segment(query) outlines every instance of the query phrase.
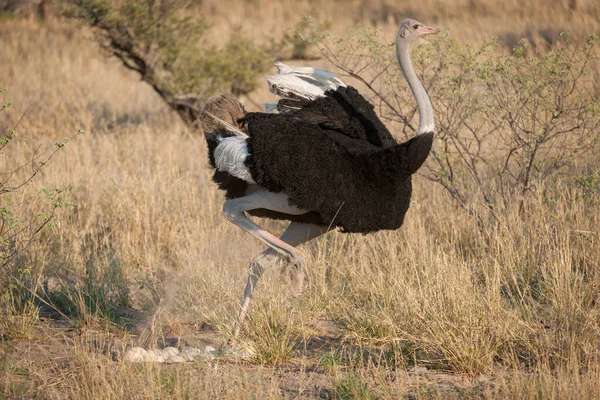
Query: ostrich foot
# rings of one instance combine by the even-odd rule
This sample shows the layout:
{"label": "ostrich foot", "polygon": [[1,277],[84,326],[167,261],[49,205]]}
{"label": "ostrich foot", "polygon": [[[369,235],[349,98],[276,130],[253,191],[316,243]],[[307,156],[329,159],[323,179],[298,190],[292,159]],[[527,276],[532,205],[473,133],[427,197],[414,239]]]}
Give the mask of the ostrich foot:
{"label": "ostrich foot", "polygon": [[290,294],[293,298],[297,298],[303,295],[304,289],[304,268],[303,263],[291,262],[287,262],[281,269],[280,277],[282,282],[290,285]]}
{"label": "ostrich foot", "polygon": [[287,283],[289,278],[290,290],[290,295],[294,298],[299,298],[303,294],[305,275],[303,258],[300,254],[300,256],[296,256],[284,265],[281,270],[281,276],[283,281]]}
{"label": "ostrich foot", "polygon": [[219,348],[218,355],[225,357],[230,357],[245,360],[251,359],[255,353],[248,344],[239,344],[237,340],[230,338]]}

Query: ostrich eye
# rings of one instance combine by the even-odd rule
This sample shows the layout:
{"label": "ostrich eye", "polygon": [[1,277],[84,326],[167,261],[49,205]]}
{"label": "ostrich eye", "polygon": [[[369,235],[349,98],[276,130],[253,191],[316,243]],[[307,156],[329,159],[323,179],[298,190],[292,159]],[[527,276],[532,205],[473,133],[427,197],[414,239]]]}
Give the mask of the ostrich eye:
{"label": "ostrich eye", "polygon": [[413,29],[415,29],[415,31],[418,27],[418,24],[414,24],[416,25],[413,25]]}

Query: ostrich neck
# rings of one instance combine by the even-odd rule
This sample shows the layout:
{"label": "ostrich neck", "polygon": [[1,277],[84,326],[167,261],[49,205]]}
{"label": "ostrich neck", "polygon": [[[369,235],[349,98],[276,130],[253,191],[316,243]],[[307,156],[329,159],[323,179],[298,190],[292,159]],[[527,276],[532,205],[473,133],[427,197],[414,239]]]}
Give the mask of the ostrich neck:
{"label": "ostrich neck", "polygon": [[435,127],[433,109],[429,98],[426,91],[415,72],[411,61],[409,49],[410,44],[398,37],[396,44],[396,52],[398,61],[401,69],[415,97],[419,113],[419,126],[416,134],[418,135],[429,132],[433,132]]}

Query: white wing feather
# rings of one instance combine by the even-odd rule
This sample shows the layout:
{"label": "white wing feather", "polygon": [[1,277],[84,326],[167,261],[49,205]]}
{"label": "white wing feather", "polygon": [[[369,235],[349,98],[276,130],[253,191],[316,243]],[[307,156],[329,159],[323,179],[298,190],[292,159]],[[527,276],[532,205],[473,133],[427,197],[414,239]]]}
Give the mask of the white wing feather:
{"label": "white wing feather", "polygon": [[[280,62],[275,63],[278,70],[277,74],[266,77],[271,92],[285,99],[293,99],[314,100],[325,95],[325,91],[330,90],[335,90],[341,87],[347,87],[344,83],[332,74],[326,71],[317,68],[289,66]],[[275,108],[271,105],[267,105],[266,110],[270,111]],[[285,109],[293,108],[286,104]]]}
{"label": "white wing feather", "polygon": [[275,64],[278,69],[278,74],[288,75],[292,75],[304,80],[325,90],[335,90],[340,87],[347,87],[344,83],[334,75],[327,71],[312,67],[303,67],[289,66],[280,62],[276,62]]}
{"label": "white wing feather", "polygon": [[321,88],[302,79],[297,76],[289,74],[275,74],[277,75],[270,76],[266,78],[268,82],[270,91],[284,98],[298,98],[308,100],[313,100],[324,95],[324,90]]}

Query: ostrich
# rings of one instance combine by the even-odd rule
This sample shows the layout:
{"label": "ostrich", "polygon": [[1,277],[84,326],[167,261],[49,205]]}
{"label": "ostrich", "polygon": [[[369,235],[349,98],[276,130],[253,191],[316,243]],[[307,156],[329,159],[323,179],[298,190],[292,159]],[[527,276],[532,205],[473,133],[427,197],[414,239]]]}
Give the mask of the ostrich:
{"label": "ostrich", "polygon": [[[404,143],[397,143],[374,111],[374,107],[352,87],[348,86],[328,72],[308,67],[291,67],[277,62],[278,74],[267,78],[270,90],[281,97],[277,104],[267,105],[267,112],[277,109],[279,113],[246,113],[242,105],[231,95],[222,95],[207,101],[200,121],[205,132],[209,150],[209,162],[215,169],[213,180],[227,193],[223,211],[226,218],[265,244],[267,248],[252,260],[239,315],[229,345],[233,345],[245,317],[253,291],[263,272],[281,258],[285,261],[284,271],[290,275],[292,296],[301,296],[304,279],[303,256],[295,246],[315,238],[331,229],[338,228],[345,232],[367,233],[376,231],[397,229],[402,225],[409,206],[412,190],[411,177],[425,161],[432,146],[434,127],[433,109],[430,100],[411,63],[409,47],[417,38],[437,31],[413,19],[406,19],[400,25],[396,39],[396,53],[399,64],[415,97],[419,112],[419,126],[415,137]],[[292,221],[279,239],[251,221],[247,215]]]}

